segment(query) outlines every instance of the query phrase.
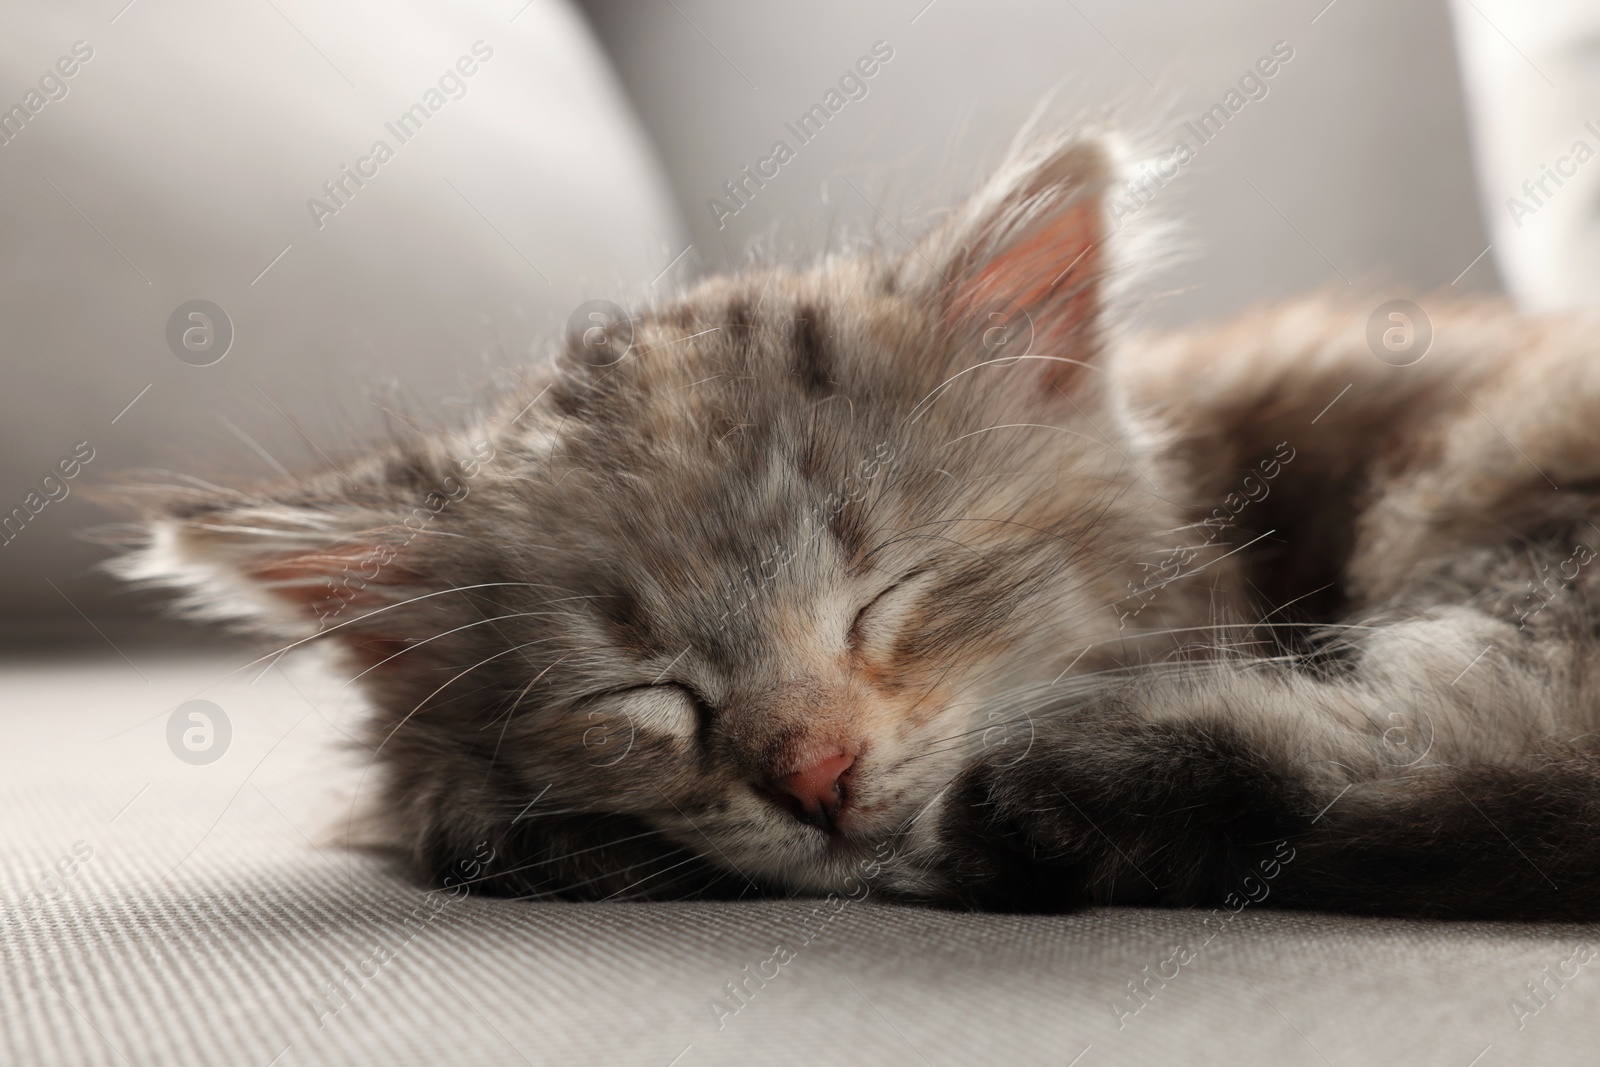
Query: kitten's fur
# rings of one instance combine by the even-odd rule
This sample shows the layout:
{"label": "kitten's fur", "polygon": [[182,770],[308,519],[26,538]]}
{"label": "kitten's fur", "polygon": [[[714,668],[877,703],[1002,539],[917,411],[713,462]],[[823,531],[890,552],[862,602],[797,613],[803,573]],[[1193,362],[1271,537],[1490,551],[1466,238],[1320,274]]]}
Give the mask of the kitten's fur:
{"label": "kitten's fur", "polygon": [[[1375,358],[1364,337],[1370,305],[1312,299],[1213,328],[1143,339],[1115,314],[1127,255],[1107,217],[1117,153],[1103,138],[1054,139],[1020,150],[965,207],[904,255],[831,259],[808,271],[763,270],[705,282],[679,300],[640,311],[626,336],[573,338],[548,374],[464,437],[392,449],[294,484],[250,492],[170,491],[149,516],[147,544],[120,562],[122,574],[181,588],[191,611],[341,644],[372,696],[380,817],[425,874],[491,841],[498,857],[481,884],[507,895],[640,896],[846,890],[991,907],[1059,909],[1094,902],[1219,903],[1269,881],[1271,903],[1397,913],[1592,917],[1600,913],[1600,696],[1590,596],[1600,465],[1600,369],[1577,325],[1518,319],[1495,306],[1429,306],[1437,338],[1423,361],[1397,369]],[[772,789],[785,775],[841,750],[853,753],[837,832],[796,818]]]}

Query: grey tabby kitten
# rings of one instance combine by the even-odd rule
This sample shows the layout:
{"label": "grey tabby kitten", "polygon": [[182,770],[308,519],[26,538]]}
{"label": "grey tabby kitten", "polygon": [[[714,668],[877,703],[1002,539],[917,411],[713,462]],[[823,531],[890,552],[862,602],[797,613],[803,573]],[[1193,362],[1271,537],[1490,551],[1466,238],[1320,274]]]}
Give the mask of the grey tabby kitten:
{"label": "grey tabby kitten", "polygon": [[543,375],[468,434],[386,449],[296,482],[244,492],[165,490],[120,573],[179,589],[190,613],[340,646],[372,698],[372,755],[383,775],[376,816],[425,876],[490,841],[498,858],[477,884],[502,895],[601,898],[839,891],[992,908],[1057,910],[1095,903],[1217,904],[1269,885],[1272,905],[1411,914],[1593,917],[1600,913],[1600,658],[1590,606],[1600,493],[1600,362],[1591,357],[1592,326],[1520,319],[1488,306],[1435,307],[1428,358],[1400,368],[1374,358],[1365,335],[1371,305],[1312,300],[1165,337],[1139,337],[1119,315],[1134,252],[1112,228],[1119,150],[1105,137],[1051,139],[1019,150],[971,200],[909,250],[713,279],[617,328],[576,335]]}

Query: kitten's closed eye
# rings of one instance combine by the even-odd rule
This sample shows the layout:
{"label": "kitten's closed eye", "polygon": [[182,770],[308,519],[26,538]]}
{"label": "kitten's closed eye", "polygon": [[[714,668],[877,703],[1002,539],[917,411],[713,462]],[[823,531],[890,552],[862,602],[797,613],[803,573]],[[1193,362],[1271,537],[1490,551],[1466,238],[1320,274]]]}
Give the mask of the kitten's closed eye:
{"label": "kitten's closed eye", "polygon": [[929,572],[918,570],[906,574],[878,594],[858,612],[851,626],[848,639],[850,648],[857,653],[871,657],[888,651],[907,617],[909,609],[928,585]]}
{"label": "kitten's closed eye", "polygon": [[635,726],[644,731],[686,739],[697,738],[709,722],[710,710],[701,697],[690,687],[677,682],[663,682],[614,691],[609,696],[618,702],[618,706]]}

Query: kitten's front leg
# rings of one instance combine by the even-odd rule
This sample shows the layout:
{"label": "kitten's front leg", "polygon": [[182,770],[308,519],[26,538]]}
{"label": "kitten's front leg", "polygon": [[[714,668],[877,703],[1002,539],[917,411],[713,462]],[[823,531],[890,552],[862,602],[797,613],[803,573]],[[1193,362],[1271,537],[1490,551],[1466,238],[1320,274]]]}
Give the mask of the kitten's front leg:
{"label": "kitten's front leg", "polygon": [[[1398,691],[1357,676],[1325,681],[1266,663],[1142,680],[1088,707],[1068,702],[1035,716],[1035,741],[1021,760],[1003,750],[980,758],[953,785],[942,808],[939,901],[997,910],[1064,911],[1099,903],[1242,908],[1247,901],[1267,906],[1448,918],[1592,921],[1600,917],[1600,751],[1594,733],[1535,728],[1537,702],[1518,701],[1518,693],[1547,694],[1548,684],[1519,686],[1509,665],[1505,685],[1482,684],[1478,694],[1456,686],[1434,695],[1426,737],[1410,737],[1420,723],[1384,714]],[[1489,710],[1507,725],[1498,732],[1475,713]],[[1575,690],[1556,697],[1564,705],[1587,699]]]}
{"label": "kitten's front leg", "polygon": [[1222,905],[1256,891],[1246,880],[1282,858],[1320,807],[1312,788],[1227,721],[1205,717],[1172,722],[1150,721],[1114,704],[1045,723],[1025,759],[987,757],[970,767],[952,790],[944,809],[946,901],[970,907],[1027,911],[1064,911],[1095,904]]}

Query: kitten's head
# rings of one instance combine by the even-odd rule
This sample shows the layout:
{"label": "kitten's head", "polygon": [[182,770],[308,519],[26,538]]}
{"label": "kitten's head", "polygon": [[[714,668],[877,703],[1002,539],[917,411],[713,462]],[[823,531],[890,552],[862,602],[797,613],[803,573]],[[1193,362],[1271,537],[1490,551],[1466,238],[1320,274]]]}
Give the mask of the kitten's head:
{"label": "kitten's head", "polygon": [[191,609],[341,646],[372,698],[382,817],[421,864],[434,871],[491,840],[497,857],[482,877],[500,891],[598,896],[838,887],[888,842],[903,851],[943,788],[984,743],[1020,743],[993,719],[1011,693],[1047,683],[1090,646],[1116,639],[1127,563],[1169,519],[1122,458],[1101,368],[1108,328],[1101,311],[1113,269],[1102,194],[1113,179],[1109,151],[1097,141],[1054,141],[1021,152],[950,221],[903,254],[829,260],[807,272],[762,271],[708,281],[676,301],[639,311],[629,330],[573,337],[545,378],[466,435],[369,456],[334,472],[255,492],[171,495],[150,521],[148,545],[119,564],[124,574],[181,588]]}

